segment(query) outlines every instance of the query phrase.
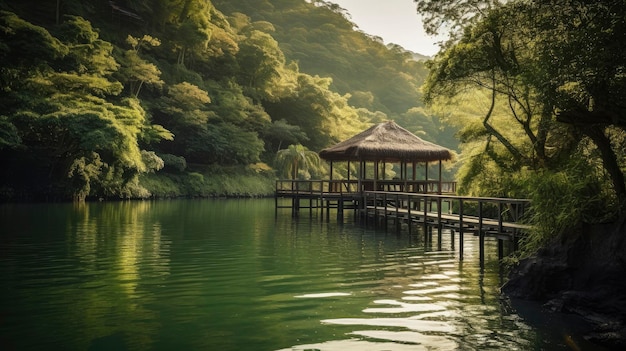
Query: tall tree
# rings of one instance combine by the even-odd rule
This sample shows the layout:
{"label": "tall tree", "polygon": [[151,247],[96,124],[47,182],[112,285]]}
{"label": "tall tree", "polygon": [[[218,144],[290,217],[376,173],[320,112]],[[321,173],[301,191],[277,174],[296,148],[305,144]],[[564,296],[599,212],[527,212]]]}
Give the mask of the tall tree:
{"label": "tall tree", "polygon": [[539,15],[534,32],[540,34],[537,46],[539,61],[546,79],[541,87],[543,96],[553,99],[559,111],[558,116],[559,121],[569,124],[591,139],[599,149],[604,166],[611,178],[613,187],[622,206],[626,206],[626,186],[622,169],[625,165],[617,158],[624,153],[611,138],[607,128],[613,126],[626,133],[626,77],[623,73],[626,69],[626,21],[623,15],[626,11],[626,3],[618,0],[612,0],[600,2],[591,1],[551,0],[551,1],[533,1],[532,10]]}
{"label": "tall tree", "polygon": [[[508,150],[510,157],[528,165],[527,161],[537,160],[539,167],[560,167],[559,159],[570,152],[585,136],[594,142],[612,185],[620,208],[626,204],[626,187],[624,183],[622,151],[617,145],[615,136],[622,138],[625,125],[624,94],[626,90],[624,74],[626,27],[624,19],[625,3],[617,0],[604,2],[566,0],[490,2],[468,1],[453,9],[451,5],[458,2],[419,0],[418,8],[429,11],[431,30],[441,25],[459,29],[433,62],[427,89],[427,98],[444,95],[455,96],[470,84],[490,91],[482,126],[489,140],[495,139]],[[509,114],[526,136],[527,146],[521,148],[511,137],[491,123],[497,118],[499,101],[509,107]]]}

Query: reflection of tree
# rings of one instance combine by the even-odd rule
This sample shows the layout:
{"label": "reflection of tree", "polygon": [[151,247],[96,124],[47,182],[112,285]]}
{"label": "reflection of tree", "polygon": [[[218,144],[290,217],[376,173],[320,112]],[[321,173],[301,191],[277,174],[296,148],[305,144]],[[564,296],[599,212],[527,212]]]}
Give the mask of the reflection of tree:
{"label": "reflection of tree", "polygon": [[169,275],[169,243],[161,235],[161,225],[151,214],[152,203],[147,202],[128,202],[108,204],[82,204],[75,208],[76,218],[70,219],[67,236],[72,256],[79,260],[81,283],[58,295],[63,299],[71,299],[67,304],[72,306],[65,317],[68,323],[58,323],[65,326],[73,325],[75,334],[76,349],[84,349],[96,339],[104,343],[121,342],[129,349],[138,350],[150,349],[160,328],[159,319],[155,312],[148,307],[154,300],[151,291],[142,288],[145,282],[163,278]]}

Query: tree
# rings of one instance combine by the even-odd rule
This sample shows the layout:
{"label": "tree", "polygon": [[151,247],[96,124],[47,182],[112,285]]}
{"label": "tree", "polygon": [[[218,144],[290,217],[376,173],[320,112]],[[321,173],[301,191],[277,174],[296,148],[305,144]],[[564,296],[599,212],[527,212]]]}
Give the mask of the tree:
{"label": "tree", "polygon": [[273,123],[264,130],[264,139],[266,142],[266,146],[273,146],[272,153],[274,149],[277,151],[281,149],[283,143],[298,144],[309,139],[299,126],[291,125],[284,119],[280,119],[280,120],[272,122]]}
{"label": "tree", "polygon": [[[509,160],[515,160],[514,168],[502,168],[509,171],[526,168],[564,170],[573,158],[585,157],[591,166],[597,157],[601,159],[606,172],[597,172],[596,179],[601,181],[608,174],[619,212],[626,207],[626,186],[622,170],[624,166],[624,153],[620,145],[626,128],[626,81],[624,77],[626,30],[623,14],[626,10],[626,3],[617,0],[604,2],[564,0],[491,2],[468,0],[453,8],[450,1],[418,0],[418,9],[430,11],[430,30],[444,24],[455,30],[452,38],[431,64],[431,72],[426,87],[426,98],[462,96],[471,85],[477,91],[490,92],[485,97],[486,110],[482,122],[482,130],[475,127],[465,128],[462,133],[469,141],[484,138],[486,155],[503,166],[507,161],[500,150],[506,150]],[[511,124],[497,124],[502,118],[502,107],[508,108],[509,120],[517,126],[512,134]],[[586,151],[587,140],[591,140],[596,150]],[[521,134],[526,139],[524,143],[519,143]]]}
{"label": "tree", "polygon": [[500,7],[503,1],[499,0],[462,0],[458,1],[440,0],[414,0],[417,6],[417,12],[422,15],[425,29],[428,34],[434,35],[446,30],[450,35],[450,40],[449,44],[453,44],[465,30],[481,20],[492,10]]}
{"label": "tree", "polygon": [[257,100],[263,99],[267,100],[272,99],[276,99],[274,89],[279,83],[285,64],[285,58],[277,43],[270,34],[255,29],[248,32],[245,39],[238,44],[240,49],[237,55],[237,60],[239,64],[239,78],[238,82],[244,87],[250,89],[250,95]]}
{"label": "tree", "polygon": [[[536,74],[539,70],[534,47],[528,38],[528,23],[533,16],[527,12],[520,12],[518,6],[511,4],[491,9],[467,27],[456,43],[445,48],[429,65],[431,69],[425,87],[425,100],[431,103],[437,99],[469,97],[466,91],[471,90],[474,97],[483,97],[485,107],[481,121],[482,132],[476,133],[476,123],[464,124],[462,134],[466,142],[476,138],[484,140],[486,153],[508,171],[514,171],[527,167],[534,169],[557,167],[564,154],[570,153],[574,145],[569,135],[555,123],[554,106],[553,102],[540,96],[542,77]],[[508,155],[504,157],[498,156],[497,144],[502,146]]]}
{"label": "tree", "polygon": [[547,78],[541,86],[543,96],[553,100],[558,110],[558,120],[572,126],[581,133],[593,140],[599,151],[605,168],[611,179],[612,185],[621,206],[626,210],[626,186],[622,169],[625,165],[618,160],[624,151],[612,139],[609,127],[614,126],[622,134],[626,132],[626,80],[624,73],[626,58],[626,24],[622,15],[626,12],[626,2],[614,0],[600,2],[588,1],[553,0],[551,1],[534,1],[532,8],[535,13],[542,14],[537,20],[535,32],[540,35],[537,45],[538,59],[542,68],[543,77]]}
{"label": "tree", "polygon": [[[36,65],[7,61],[6,69],[0,71],[1,90],[9,92],[1,101],[4,115],[0,120],[4,124],[8,124],[6,135],[9,145],[0,151],[0,159],[10,172],[2,173],[3,183],[16,188],[31,187],[35,194],[62,198],[70,196],[82,201],[89,195],[128,197],[146,195],[137,183],[137,175],[148,170],[138,142],[145,130],[150,128],[145,111],[135,98],[119,98],[123,86],[112,77],[119,66],[112,54],[113,46],[100,38],[89,22],[79,17],[70,17],[58,28],[59,38],[54,37],[43,28],[35,26],[11,14],[3,14],[0,21],[5,39],[3,49],[12,54],[31,46],[39,51]],[[167,138],[167,131],[162,129],[157,135]],[[18,81],[11,80],[15,76],[23,77]],[[24,36],[28,32],[32,35]]]}
{"label": "tree", "polygon": [[159,69],[156,65],[141,58],[140,51],[142,47],[151,46],[159,46],[161,41],[148,35],[144,35],[141,39],[128,35],[127,42],[132,48],[123,53],[119,58],[122,65],[118,75],[119,80],[128,84],[129,92],[133,97],[138,97],[141,90],[144,84],[156,87],[161,87],[164,83],[160,78],[161,73]]}
{"label": "tree", "polygon": [[305,147],[299,144],[291,144],[287,149],[279,150],[276,155],[276,162],[277,166],[281,171],[283,175],[289,176],[293,179],[299,179],[298,175],[301,174],[308,175],[309,170],[315,170],[319,169],[321,164],[319,156],[317,153],[309,150]]}

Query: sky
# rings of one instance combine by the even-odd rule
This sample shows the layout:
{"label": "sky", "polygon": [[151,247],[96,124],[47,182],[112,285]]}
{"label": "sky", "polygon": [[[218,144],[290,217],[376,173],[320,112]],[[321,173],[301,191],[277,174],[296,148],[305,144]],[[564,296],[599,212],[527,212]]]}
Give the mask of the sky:
{"label": "sky", "polygon": [[432,56],[438,51],[438,47],[435,43],[442,40],[440,37],[433,37],[424,33],[421,20],[417,13],[415,3],[411,0],[329,0],[347,10],[351,17],[351,19],[363,32],[373,35],[381,37],[385,44],[392,43],[398,44],[406,49],[423,55]]}

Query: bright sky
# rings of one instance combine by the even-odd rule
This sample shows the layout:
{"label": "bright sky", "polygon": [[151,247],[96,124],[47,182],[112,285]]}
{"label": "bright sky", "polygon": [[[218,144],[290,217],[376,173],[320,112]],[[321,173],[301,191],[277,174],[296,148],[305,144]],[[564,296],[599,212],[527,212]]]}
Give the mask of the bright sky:
{"label": "bright sky", "polygon": [[421,20],[417,13],[415,3],[411,0],[330,0],[348,11],[353,22],[364,32],[373,35],[381,37],[386,44],[391,43],[399,44],[406,49],[423,55],[432,56],[438,51],[438,47],[435,43],[442,40],[437,37],[432,37],[424,33]]}

